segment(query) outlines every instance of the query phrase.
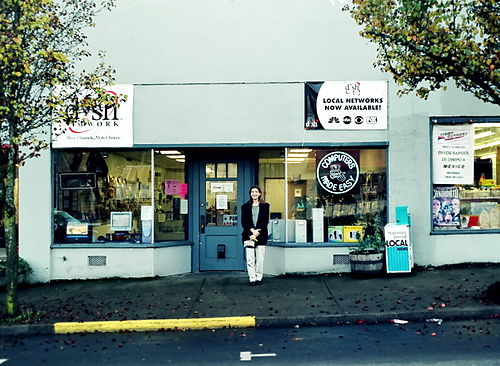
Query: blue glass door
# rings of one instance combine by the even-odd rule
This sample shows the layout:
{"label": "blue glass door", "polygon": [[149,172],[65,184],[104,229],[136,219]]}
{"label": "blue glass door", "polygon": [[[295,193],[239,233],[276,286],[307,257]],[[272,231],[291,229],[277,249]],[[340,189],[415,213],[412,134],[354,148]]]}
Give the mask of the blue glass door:
{"label": "blue glass door", "polygon": [[241,241],[240,207],[245,199],[243,174],[244,164],[238,160],[229,160],[225,161],[201,161],[200,168],[200,262],[200,270],[204,271],[231,270],[244,270],[243,247]]}

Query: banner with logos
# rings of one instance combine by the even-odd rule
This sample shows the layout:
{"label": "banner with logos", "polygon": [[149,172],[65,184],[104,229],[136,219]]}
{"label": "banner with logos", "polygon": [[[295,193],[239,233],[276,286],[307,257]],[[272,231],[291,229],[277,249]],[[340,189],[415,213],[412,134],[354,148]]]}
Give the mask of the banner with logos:
{"label": "banner with logos", "polygon": [[69,125],[63,122],[61,122],[54,126],[52,137],[52,147],[56,148],[91,147],[129,147],[133,146],[133,85],[126,84],[111,86],[106,92],[117,96],[121,94],[127,96],[127,100],[119,103],[119,106],[103,106],[96,108],[88,114],[79,116],[81,121],[73,125]]}
{"label": "banner with logos", "polygon": [[474,183],[474,133],[472,125],[464,125],[460,126],[454,125],[435,125],[433,128],[433,183],[438,184],[464,184],[468,185]]}
{"label": "banner with logos", "polygon": [[364,130],[387,129],[387,81],[326,81],[315,83],[309,82],[305,84],[305,129],[310,130]]}

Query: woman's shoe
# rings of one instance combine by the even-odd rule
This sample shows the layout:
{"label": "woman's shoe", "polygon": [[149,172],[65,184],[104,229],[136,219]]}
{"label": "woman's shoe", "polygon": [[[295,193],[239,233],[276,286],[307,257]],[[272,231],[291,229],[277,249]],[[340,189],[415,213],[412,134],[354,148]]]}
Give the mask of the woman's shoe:
{"label": "woman's shoe", "polygon": [[255,285],[257,285],[257,286],[262,284],[263,282],[263,280],[257,280],[256,282],[255,280]]}
{"label": "woman's shoe", "polygon": [[257,281],[250,281],[249,284],[251,286],[256,286],[257,285]]}

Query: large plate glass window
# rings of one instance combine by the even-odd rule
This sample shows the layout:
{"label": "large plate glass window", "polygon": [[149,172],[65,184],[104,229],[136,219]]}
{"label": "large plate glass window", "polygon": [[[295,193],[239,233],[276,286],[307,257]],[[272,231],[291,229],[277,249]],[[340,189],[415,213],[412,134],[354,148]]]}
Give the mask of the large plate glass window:
{"label": "large plate glass window", "polygon": [[270,204],[270,218],[273,220],[282,219],[286,219],[285,196],[285,153],[283,148],[279,150],[259,150],[259,161],[258,165],[259,171],[259,185],[263,192],[263,199]]}
{"label": "large plate glass window", "polygon": [[288,242],[303,243],[319,242],[348,243],[359,241],[367,225],[377,225],[381,227],[386,223],[386,166],[386,148],[346,149],[336,149],[292,148],[287,150],[286,158],[287,174],[287,184],[286,193]]}
{"label": "large plate glass window", "polygon": [[188,188],[185,175],[185,163],[186,157],[183,151],[175,150],[160,150],[155,152],[154,161],[155,168],[154,203],[154,232],[155,242],[182,240],[187,240],[187,235],[188,199],[187,200]]}
{"label": "large plate glass window", "polygon": [[125,242],[140,243],[142,235],[141,220],[141,206],[151,206],[151,155],[149,150],[139,151],[70,150],[72,151],[56,151],[55,156],[55,200],[54,223],[54,243],[62,243],[91,242],[89,243]]}
{"label": "large plate glass window", "polygon": [[500,177],[499,163],[500,143],[500,118],[496,117],[462,118],[440,117],[442,118],[431,118],[432,130],[433,181],[431,203],[432,228],[434,232],[460,232],[476,230],[500,230],[500,188],[498,184]]}
{"label": "large plate glass window", "polygon": [[[186,225],[188,210],[187,198],[188,190],[185,178],[185,155],[180,151],[156,151],[153,155],[151,150],[106,150],[91,149],[87,150],[57,150],[54,155],[55,186],[54,229],[54,243],[119,243],[148,244],[154,242],[186,239],[187,231]],[[154,156],[154,171],[152,175],[152,156]]]}

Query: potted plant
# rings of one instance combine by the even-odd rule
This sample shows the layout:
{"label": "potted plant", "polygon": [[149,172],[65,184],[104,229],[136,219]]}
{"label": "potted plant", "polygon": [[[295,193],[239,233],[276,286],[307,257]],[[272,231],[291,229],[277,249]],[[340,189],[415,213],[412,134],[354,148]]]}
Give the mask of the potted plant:
{"label": "potted plant", "polygon": [[367,225],[362,238],[357,246],[352,248],[349,253],[350,255],[351,273],[358,275],[377,275],[382,271],[385,251],[385,242],[382,228],[378,224],[378,220],[372,215],[366,217],[366,221]]}
{"label": "potted plant", "polygon": [[[29,276],[34,272],[28,262],[22,258],[19,258],[18,265],[18,283],[22,283],[26,281]],[[7,263],[6,258],[0,258],[0,286],[6,286],[6,273]]]}
{"label": "potted plant", "polygon": [[350,249],[350,255],[351,273],[365,275],[374,275],[378,274],[382,271],[385,249],[385,243],[383,237],[379,234],[374,234],[370,235],[365,235],[357,247]]}

